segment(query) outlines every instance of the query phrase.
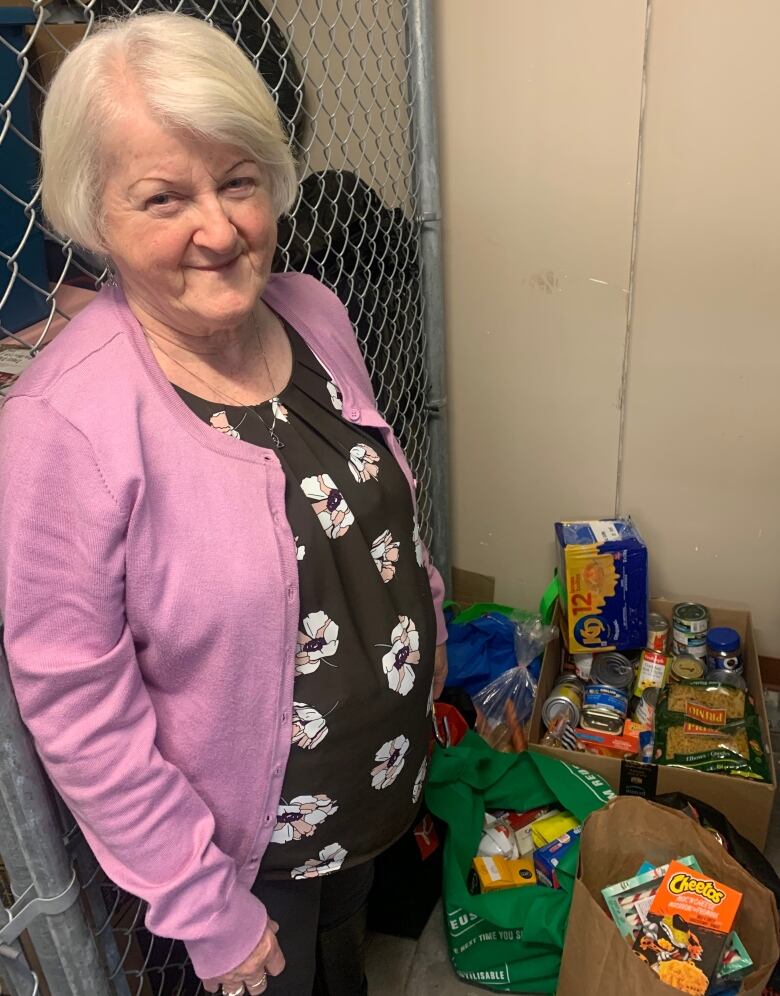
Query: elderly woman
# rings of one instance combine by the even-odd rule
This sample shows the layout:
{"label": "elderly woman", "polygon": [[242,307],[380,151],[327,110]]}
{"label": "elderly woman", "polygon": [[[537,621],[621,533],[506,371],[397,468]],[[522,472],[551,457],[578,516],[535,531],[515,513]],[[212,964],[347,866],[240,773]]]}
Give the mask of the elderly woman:
{"label": "elderly woman", "polygon": [[433,699],[445,680],[442,585],[420,540],[410,471],[393,433],[378,412],[346,311],[332,293],[309,276],[270,274],[278,218],[296,198],[296,173],[273,102],[252,65],[224,34],[182,15],[155,14],[105,26],[67,57],[52,85],[42,118],[42,204],[50,224],[65,237],[105,258],[117,278],[47,347],[11,392],[0,419],[0,599],[7,655],[21,711],[48,772],[112,880],[148,903],[147,926],[157,935],[182,939],[208,992],[348,995],[366,992],[362,957],[363,913],[374,857],[409,828],[424,785]]}

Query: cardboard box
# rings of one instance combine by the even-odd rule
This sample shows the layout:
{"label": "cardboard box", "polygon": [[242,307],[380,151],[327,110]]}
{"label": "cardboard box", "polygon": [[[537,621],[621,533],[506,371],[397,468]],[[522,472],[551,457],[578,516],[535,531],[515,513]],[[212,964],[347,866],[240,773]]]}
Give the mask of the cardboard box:
{"label": "cardboard box", "polygon": [[[750,612],[745,609],[719,607],[710,601],[711,626],[731,626],[741,634],[745,675],[761,724],[771,777],[771,783],[758,782],[735,776],[708,773],[682,767],[649,765],[586,753],[575,753],[557,748],[542,747],[539,743],[545,732],[540,711],[560,672],[562,648],[560,637],[552,640],[546,649],[529,734],[529,748],[598,773],[620,794],[641,795],[651,799],[663,793],[680,792],[710,805],[721,811],[737,830],[762,850],[765,845],[777,787],[759,665]],[[671,622],[674,600],[662,598],[650,599],[650,610],[658,612]],[[560,612],[556,616],[560,626]]]}
{"label": "cardboard box", "polygon": [[34,42],[30,56],[30,70],[37,81],[47,90],[54,74],[68,53],[84,38],[88,25],[84,23],[68,23],[56,24],[48,23],[40,28]]}

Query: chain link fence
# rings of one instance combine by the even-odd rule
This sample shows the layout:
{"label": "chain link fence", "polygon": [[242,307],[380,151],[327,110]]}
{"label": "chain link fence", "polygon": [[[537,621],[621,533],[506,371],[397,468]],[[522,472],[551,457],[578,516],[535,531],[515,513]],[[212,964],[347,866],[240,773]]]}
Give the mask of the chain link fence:
{"label": "chain link fence", "polygon": [[[446,427],[443,414],[438,212],[427,0],[215,0],[211,4],[187,0],[142,0],[134,5],[123,0],[0,0],[0,394],[75,313],[89,301],[106,276],[98,260],[56,237],[41,214],[37,191],[39,114],[48,85],[61,59],[105,17],[167,8],[209,20],[228,33],[249,56],[275,96],[303,177],[296,206],[280,224],[275,269],[309,272],[333,289],[347,308],[363,350],[380,408],[399,436],[418,480],[421,529],[446,573]],[[0,654],[0,856],[0,993],[18,996],[184,996],[203,992],[180,943],[153,937],[143,928],[144,905],[108,882],[70,816],[44,780],[16,710],[4,660]],[[27,895],[70,903],[63,912],[44,905],[20,937],[5,924]],[[79,893],[69,900],[73,868]]]}

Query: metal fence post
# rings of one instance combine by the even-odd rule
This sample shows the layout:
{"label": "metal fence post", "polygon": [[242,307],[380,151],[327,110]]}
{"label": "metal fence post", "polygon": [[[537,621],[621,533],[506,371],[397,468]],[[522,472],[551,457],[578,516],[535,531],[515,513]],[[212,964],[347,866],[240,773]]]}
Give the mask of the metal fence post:
{"label": "metal fence post", "polygon": [[[73,876],[73,870],[64,843],[56,811],[28,733],[21,720],[13,693],[4,653],[0,653],[0,849],[15,895],[19,895],[32,885],[38,897],[47,898],[59,895],[66,890]],[[52,996],[114,996],[80,903],[76,902],[61,914],[38,916],[28,929]]]}
{"label": "metal fence post", "polygon": [[434,32],[431,0],[409,0],[407,28],[408,36],[409,92],[420,237],[420,259],[423,311],[422,316],[426,347],[426,363],[429,382],[428,408],[430,415],[429,431],[430,437],[432,528],[431,553],[449,591],[451,582],[449,531],[450,523],[448,431],[446,386],[443,288],[442,280],[441,215],[438,163],[438,138],[436,118],[433,37]]}

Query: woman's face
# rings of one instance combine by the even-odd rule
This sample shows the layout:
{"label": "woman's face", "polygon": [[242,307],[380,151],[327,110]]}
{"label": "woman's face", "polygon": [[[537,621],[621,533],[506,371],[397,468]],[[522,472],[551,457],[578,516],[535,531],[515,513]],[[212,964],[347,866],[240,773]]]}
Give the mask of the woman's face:
{"label": "woman's face", "polygon": [[189,335],[204,335],[237,327],[249,314],[268,280],[276,241],[276,223],[267,180],[259,166],[236,147],[209,142],[163,128],[150,115],[142,100],[130,100],[126,115],[108,127],[104,142],[106,184],[102,201],[106,247],[120,275],[129,303],[143,315]]}

